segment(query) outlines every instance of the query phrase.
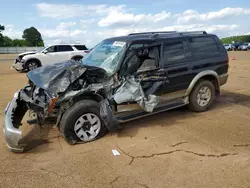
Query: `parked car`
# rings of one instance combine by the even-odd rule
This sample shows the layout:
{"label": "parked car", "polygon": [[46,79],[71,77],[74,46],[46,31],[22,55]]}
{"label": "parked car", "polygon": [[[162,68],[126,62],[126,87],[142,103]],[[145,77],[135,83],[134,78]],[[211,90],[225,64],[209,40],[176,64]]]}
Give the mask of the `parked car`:
{"label": "parked car", "polygon": [[234,51],[238,51],[240,46],[244,44],[241,42],[235,42],[233,43],[232,44]]}
{"label": "parked car", "polygon": [[17,58],[12,66],[14,68],[18,71],[22,71],[27,70],[29,71],[35,69],[44,65],[49,65],[58,62],[60,62],[72,59],[77,60],[77,61],[82,59],[89,51],[85,45],[75,44],[60,44],[56,45],[52,45],[45,48],[40,48],[42,49],[36,52],[31,52],[19,54]]}
{"label": "parked car", "polygon": [[240,51],[246,51],[250,49],[250,45],[247,43],[245,43],[243,44],[238,47],[239,52]]}
{"label": "parked car", "polygon": [[30,110],[36,114],[36,120],[39,125],[43,124],[47,118],[54,118],[55,122],[66,141],[70,144],[89,142],[102,137],[107,130],[112,131],[120,128],[120,124],[132,120],[186,105],[193,111],[202,112],[210,109],[215,99],[220,93],[220,86],[227,82],[229,61],[227,52],[217,36],[203,32],[153,32],[149,33],[135,33],[125,36],[110,38],[103,41],[93,48],[81,62],[68,61],[38,68],[27,73],[29,84],[15,93],[13,100],[6,106],[4,129],[7,146],[14,151],[23,151],[26,146],[18,144],[21,137],[20,123],[26,111]]}
{"label": "parked car", "polygon": [[234,48],[232,44],[224,44],[225,49],[228,51],[232,51]]}

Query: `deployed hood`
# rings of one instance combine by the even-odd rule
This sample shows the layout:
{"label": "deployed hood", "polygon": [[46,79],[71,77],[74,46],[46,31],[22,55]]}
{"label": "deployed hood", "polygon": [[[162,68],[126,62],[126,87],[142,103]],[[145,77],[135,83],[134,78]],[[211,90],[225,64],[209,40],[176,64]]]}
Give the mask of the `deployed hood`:
{"label": "deployed hood", "polygon": [[73,60],[68,61],[54,64],[46,66],[41,67],[27,73],[27,76],[33,84],[43,89],[51,96],[56,95],[59,93],[65,92],[69,85],[75,81],[80,77],[87,71],[91,76],[95,76],[104,78],[107,77],[106,71],[103,69],[98,67],[88,66],[81,64],[80,63]]}

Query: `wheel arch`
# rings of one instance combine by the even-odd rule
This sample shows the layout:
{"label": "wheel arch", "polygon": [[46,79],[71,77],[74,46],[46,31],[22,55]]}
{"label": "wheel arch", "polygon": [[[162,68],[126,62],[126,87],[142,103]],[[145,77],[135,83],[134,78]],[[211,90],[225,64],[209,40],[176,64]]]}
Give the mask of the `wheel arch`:
{"label": "wheel arch", "polygon": [[84,93],[74,98],[73,99],[74,102],[77,102],[81,100],[93,100],[97,102],[99,102],[103,100],[104,99],[103,96],[100,95],[100,94],[89,92],[84,92]]}
{"label": "wheel arch", "polygon": [[[96,93],[88,92],[84,92],[84,93],[80,95],[73,98],[73,101],[74,103],[78,102],[82,100],[92,100],[99,103],[101,101],[104,99],[102,95]],[[59,126],[61,119],[66,110],[65,111],[61,111],[58,116],[57,119],[56,126]],[[74,104],[71,104],[67,107],[69,108]]]}
{"label": "wheel arch", "polygon": [[32,59],[28,59],[25,64],[26,69],[27,68],[27,64],[31,61],[36,61],[37,62],[39,67],[43,66],[42,65],[41,61],[39,59],[35,58],[30,58]]}
{"label": "wheel arch", "polygon": [[184,95],[188,96],[191,92],[195,86],[201,79],[205,80],[209,80],[210,81],[214,84],[216,92],[216,95],[219,95],[220,93],[220,83],[218,74],[215,71],[209,70],[205,71],[203,71],[196,75],[191,82],[187,90],[186,89],[186,94]]}
{"label": "wheel arch", "polygon": [[83,56],[79,55],[75,55],[71,57],[72,60],[77,58],[81,58],[82,60]]}

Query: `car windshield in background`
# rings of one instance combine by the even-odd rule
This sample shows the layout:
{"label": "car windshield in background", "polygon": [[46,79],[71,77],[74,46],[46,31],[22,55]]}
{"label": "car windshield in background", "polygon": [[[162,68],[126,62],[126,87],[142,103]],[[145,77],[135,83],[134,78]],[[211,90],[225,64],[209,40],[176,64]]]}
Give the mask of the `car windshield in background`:
{"label": "car windshield in background", "polygon": [[43,47],[41,48],[36,52],[41,52],[47,47]]}
{"label": "car windshield in background", "polygon": [[116,69],[118,62],[121,56],[124,49],[126,43],[122,41],[117,41],[105,40],[100,43],[92,50],[89,53],[82,61],[83,64],[86,65],[94,66],[102,68],[107,71],[108,74],[113,74]]}

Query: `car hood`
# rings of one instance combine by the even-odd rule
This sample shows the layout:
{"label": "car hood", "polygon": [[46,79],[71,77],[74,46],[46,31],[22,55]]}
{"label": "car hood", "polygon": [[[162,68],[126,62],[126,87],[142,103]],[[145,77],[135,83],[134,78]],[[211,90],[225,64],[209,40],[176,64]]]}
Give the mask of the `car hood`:
{"label": "car hood", "polygon": [[80,63],[73,60],[69,60],[69,61],[58,63],[51,65],[41,67],[27,73],[27,76],[32,83],[40,88],[44,89],[51,97],[53,97],[57,95],[66,91],[68,87],[85,73],[86,74],[93,77],[95,76],[101,79],[104,79],[108,77],[106,72],[104,69],[97,67],[84,65]]}
{"label": "car hood", "polygon": [[26,55],[29,55],[37,53],[36,51],[27,51],[29,52],[24,52],[19,54],[18,56],[22,56],[22,57]]}

